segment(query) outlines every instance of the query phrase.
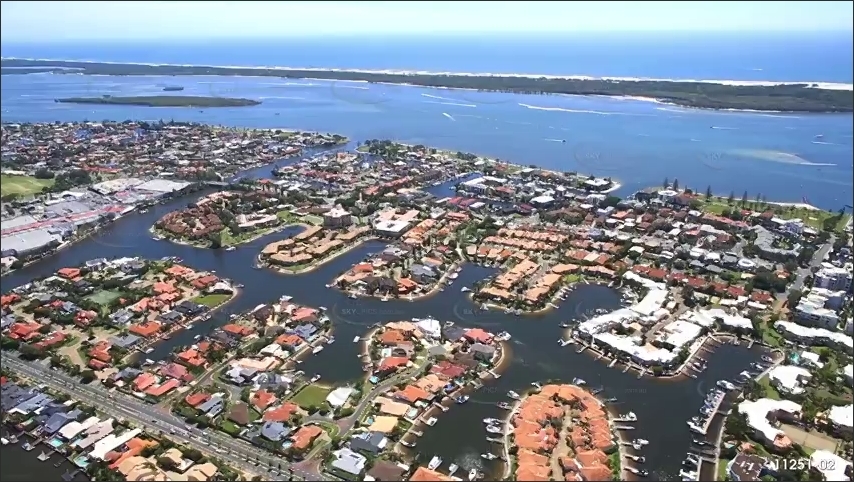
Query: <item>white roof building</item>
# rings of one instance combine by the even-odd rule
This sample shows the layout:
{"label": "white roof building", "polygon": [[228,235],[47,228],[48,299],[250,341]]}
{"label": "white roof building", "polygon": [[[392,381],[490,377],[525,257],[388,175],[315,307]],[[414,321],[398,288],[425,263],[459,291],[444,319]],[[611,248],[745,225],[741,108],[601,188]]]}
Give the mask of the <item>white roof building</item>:
{"label": "white roof building", "polygon": [[845,406],[835,406],[830,408],[827,412],[828,419],[836,426],[846,428],[850,431],[854,425],[854,405],[849,405]]}
{"label": "white roof building", "polygon": [[774,387],[780,390],[793,395],[797,395],[804,392],[804,385],[811,376],[809,371],[801,367],[789,365],[781,365],[773,368],[768,372],[768,376],[771,383]]}
{"label": "white roof building", "polygon": [[354,393],[355,389],[347,387],[340,387],[330,392],[326,399],[327,403],[334,408],[342,407],[346,404],[352,394]]}
{"label": "white roof building", "polygon": [[810,466],[821,472],[825,481],[847,481],[851,480],[846,474],[847,467],[852,465],[852,463],[831,452],[823,450],[816,450],[810,457]]}
{"label": "white roof building", "polygon": [[762,435],[766,442],[772,443],[779,438],[786,437],[785,433],[781,430],[772,425],[768,418],[769,413],[773,412],[782,411],[795,415],[801,412],[802,406],[790,400],[776,400],[767,398],[763,398],[755,401],[746,400],[738,404],[738,412],[746,416],[748,425],[758,434]]}

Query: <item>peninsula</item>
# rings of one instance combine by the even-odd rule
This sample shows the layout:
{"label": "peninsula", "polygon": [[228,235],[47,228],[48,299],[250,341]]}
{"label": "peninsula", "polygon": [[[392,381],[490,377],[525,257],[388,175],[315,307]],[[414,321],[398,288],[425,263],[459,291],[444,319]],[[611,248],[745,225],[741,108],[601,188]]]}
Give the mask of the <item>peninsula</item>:
{"label": "peninsula", "polygon": [[22,59],[3,59],[1,64],[5,72],[14,73],[19,69],[24,73],[33,68],[53,68],[55,73],[73,72],[88,75],[254,76],[368,82],[489,91],[535,94],[593,95],[623,97],[629,96],[651,98],[677,105],[697,108],[805,112],[854,112],[854,98],[850,90],[834,90],[818,88],[816,84],[734,85],[702,81],[626,80],[559,77],[551,76],[489,75],[342,70],[300,69],[247,67],[243,68],[204,66],[126,64]]}
{"label": "peninsula", "polygon": [[76,97],[55,99],[59,103],[114,105],[129,105],[153,107],[236,107],[255,106],[261,104],[261,101],[239,98],[192,96],[173,96],[169,95],[159,96],[144,96],[116,97],[107,95],[100,97]]}

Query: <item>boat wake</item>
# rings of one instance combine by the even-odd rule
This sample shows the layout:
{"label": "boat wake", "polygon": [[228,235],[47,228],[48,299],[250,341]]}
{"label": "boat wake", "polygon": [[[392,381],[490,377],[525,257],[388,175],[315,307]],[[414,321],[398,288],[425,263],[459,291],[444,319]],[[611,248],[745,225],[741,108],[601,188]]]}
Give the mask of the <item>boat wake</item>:
{"label": "boat wake", "polygon": [[452,121],[456,121],[456,119],[454,117],[447,113],[442,113],[443,115]]}
{"label": "boat wake", "polygon": [[464,107],[475,108],[478,106],[474,104],[469,104],[454,102],[431,101],[423,101],[424,103],[437,104],[444,105],[457,106]]}
{"label": "boat wake", "polygon": [[530,109],[535,110],[548,111],[561,112],[585,114],[606,115],[606,116],[613,115],[636,116],[650,116],[650,114],[644,114],[609,111],[602,111],[578,109],[571,109],[556,107],[549,107],[537,106],[523,103],[519,103],[518,105]]}

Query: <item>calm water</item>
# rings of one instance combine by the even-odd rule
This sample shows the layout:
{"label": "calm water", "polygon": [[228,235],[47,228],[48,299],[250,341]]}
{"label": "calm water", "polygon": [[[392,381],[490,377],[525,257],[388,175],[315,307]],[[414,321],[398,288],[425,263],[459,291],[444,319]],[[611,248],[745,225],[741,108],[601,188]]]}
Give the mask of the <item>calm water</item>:
{"label": "calm water", "polygon": [[[751,200],[759,193],[769,200],[808,202],[833,211],[852,202],[853,116],[727,112],[686,109],[643,101],[602,98],[500,94],[343,82],[255,78],[191,77],[116,77],[38,74],[23,76],[4,76],[2,84],[2,117],[5,122],[147,119],[170,119],[252,127],[288,127],[341,133],[355,140],[387,138],[482,154],[521,163],[616,177],[624,183],[623,194],[678,178],[681,184],[704,192],[709,185],[716,193],[741,195],[746,189]],[[184,85],[183,95],[208,95],[259,99],[264,102],[256,107],[213,109],[160,108],[58,104],[54,98],[73,96],[128,95],[160,95],[164,85]]]}
{"label": "calm water", "polygon": [[251,268],[253,260],[263,245],[288,233],[274,234],[231,252],[196,249],[151,239],[145,230],[165,212],[185,206],[187,199],[179,199],[143,214],[133,214],[88,241],[69,247],[60,254],[4,278],[3,285],[6,289],[95,257],[134,256],[156,258],[166,255],[179,255],[188,266],[217,273],[245,284],[242,295],[210,320],[161,344],[149,357],[156,359],[166,356],[174,345],[188,344],[196,334],[204,334],[225,323],[229,314],[243,311],[286,294],[294,297],[294,302],[328,307],[338,342],[303,363],[302,368],[308,373],[318,373],[329,383],[342,384],[359,379],[362,375],[356,344],[348,342],[355,336],[362,336],[371,324],[430,315],[442,320],[451,320],[464,327],[482,327],[493,332],[508,330],[512,335],[512,363],[502,377],[474,394],[468,404],[452,407],[419,442],[419,452],[427,456],[437,454],[466,468],[481,464],[480,454],[490,449],[480,419],[503,416],[494,403],[505,399],[507,390],[524,391],[533,381],[552,379],[567,381],[580,376],[592,386],[606,386],[604,396],[619,398],[616,411],[635,411],[640,419],[632,436],[649,439],[650,445],[645,452],[648,469],[665,478],[677,473],[691,436],[684,422],[694,414],[702,402],[702,394],[719,379],[732,378],[761,355],[758,351],[748,352],[744,347],[720,346],[702,379],[673,382],[642,379],[618,369],[610,369],[587,354],[577,354],[572,347],[560,347],[556,341],[563,333],[558,324],[601,307],[611,309],[619,305],[619,298],[611,289],[598,286],[587,286],[577,290],[555,312],[529,317],[518,317],[498,312],[482,312],[458,289],[488,275],[488,268],[468,265],[451,287],[431,298],[413,302],[406,301],[352,300],[325,286],[336,275],[383,245],[378,242],[369,243],[336,259],[316,271],[296,277]]}
{"label": "calm water", "polygon": [[[21,446],[30,438],[20,437],[17,445],[0,446],[0,457],[4,461],[0,470],[0,475],[4,481],[36,481],[40,480],[61,481],[63,474],[75,472],[78,468],[57,454],[52,454],[51,458],[43,462],[36,458],[44,451],[48,451],[45,445],[40,444],[34,450],[27,452]],[[71,480],[78,481],[89,480],[84,473],[79,473]],[[61,460],[65,460],[58,468],[53,465]]]}

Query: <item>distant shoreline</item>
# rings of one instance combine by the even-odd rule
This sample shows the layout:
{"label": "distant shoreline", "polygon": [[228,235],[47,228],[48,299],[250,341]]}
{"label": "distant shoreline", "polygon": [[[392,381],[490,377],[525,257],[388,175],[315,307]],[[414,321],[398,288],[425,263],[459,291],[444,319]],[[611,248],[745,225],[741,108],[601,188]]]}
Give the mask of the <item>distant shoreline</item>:
{"label": "distant shoreline", "polygon": [[165,95],[163,96],[138,96],[122,97],[114,96],[92,97],[75,97],[55,99],[56,103],[111,105],[128,105],[152,107],[201,107],[205,108],[224,107],[243,107],[260,105],[261,101],[239,98],[212,97],[196,96],[177,96]]}
{"label": "distant shoreline", "polygon": [[56,74],[133,76],[152,75],[176,76],[245,76],[409,85],[431,88],[460,89],[529,94],[559,94],[619,97],[636,97],[649,98],[684,107],[765,111],[831,113],[854,112],[854,98],[851,85],[814,82],[792,83],[610,78],[596,78],[577,76],[558,76],[507,74],[485,74],[411,71],[382,71],[327,69],[302,69],[255,67],[145,64],[21,59],[1,59],[5,74],[20,69],[22,74],[28,73],[27,68],[53,68]]}

